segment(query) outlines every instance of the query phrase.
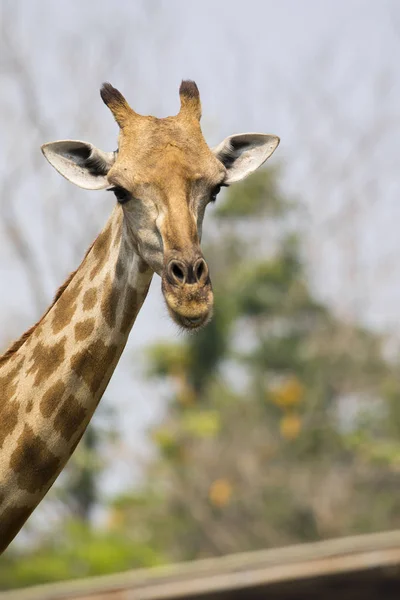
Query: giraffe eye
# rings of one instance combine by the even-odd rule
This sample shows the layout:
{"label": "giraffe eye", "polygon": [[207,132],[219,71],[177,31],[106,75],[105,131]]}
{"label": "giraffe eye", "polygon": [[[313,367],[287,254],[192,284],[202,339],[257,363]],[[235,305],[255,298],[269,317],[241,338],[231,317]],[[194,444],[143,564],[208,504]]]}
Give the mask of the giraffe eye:
{"label": "giraffe eye", "polygon": [[220,192],[221,186],[222,185],[217,185],[212,191],[210,196],[210,200],[211,202],[215,202],[218,194]]}
{"label": "giraffe eye", "polygon": [[111,188],[110,187],[108,191],[112,191],[115,195],[119,203],[122,204],[126,203],[130,198],[129,192],[123,188],[118,186],[115,186]]}

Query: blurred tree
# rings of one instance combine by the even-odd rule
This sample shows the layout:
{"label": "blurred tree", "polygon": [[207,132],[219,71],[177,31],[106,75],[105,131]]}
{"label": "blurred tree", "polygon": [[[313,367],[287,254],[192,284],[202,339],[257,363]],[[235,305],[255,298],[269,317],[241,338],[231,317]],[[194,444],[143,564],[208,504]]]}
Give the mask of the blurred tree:
{"label": "blurred tree", "polygon": [[307,284],[299,240],[300,209],[278,192],[277,173],[269,169],[228,190],[215,209],[216,227],[207,251],[216,290],[215,317],[209,326],[178,344],[155,344],[148,349],[148,375],[172,382],[173,391],[165,418],[151,433],[158,452],[146,471],[143,488],[115,501],[114,509],[118,526],[150,541],[152,548],[171,559],[186,559],[400,526],[400,497],[393,492],[399,484],[400,449],[399,440],[399,381],[394,368],[383,356],[380,337],[339,319],[317,300]]}
{"label": "blurred tree", "polygon": [[[163,559],[194,557],[342,534],[399,526],[400,382],[394,367],[382,359],[380,338],[339,320],[318,302],[307,284],[296,224],[297,207],[283,198],[272,170],[230,189],[225,200],[216,204],[216,226],[209,252],[216,290],[216,317],[206,329],[178,345],[157,345],[149,351],[149,373],[174,385],[165,420],[151,432],[158,455],[145,472],[143,487],[116,499],[110,510],[109,532],[91,531],[86,524],[61,521],[52,536],[63,544],[38,539],[31,552],[9,552],[0,562],[1,587],[118,570]],[[97,27],[102,43],[95,43],[89,69],[76,33],[60,35],[60,44],[54,47],[55,62],[47,80],[57,90],[55,66],[63,65],[63,79],[70,88],[85,80],[79,94],[70,94],[67,86],[45,111],[37,89],[46,79],[37,65],[47,63],[39,53],[35,64],[29,59],[36,49],[26,28],[22,36],[14,26],[23,6],[2,2],[0,76],[6,93],[0,97],[4,154],[0,214],[2,235],[8,240],[26,278],[31,307],[39,314],[63,273],[76,264],[103,220],[102,212],[70,187],[68,197],[55,204],[53,197],[62,193],[57,178],[52,181],[37,149],[42,142],[53,137],[58,124],[87,138],[99,139],[99,121],[90,91],[104,77],[128,75],[137,95],[152,83],[143,80],[142,52],[124,51],[118,29]],[[397,121],[384,104],[388,86],[370,86],[378,92],[367,132],[364,124],[349,146],[338,144],[354,127],[353,106],[346,123],[342,103],[316,102],[319,88],[306,85],[279,96],[279,102],[294,102],[285,118],[310,111],[300,122],[307,130],[296,138],[309,140],[296,186],[305,188],[317,205],[323,196],[326,215],[323,228],[314,226],[313,235],[320,233],[342,250],[349,283],[342,292],[345,307],[356,294],[349,316],[358,317],[361,288],[354,282],[357,270],[357,221],[366,211],[360,207],[386,196],[392,165],[382,150]],[[96,488],[101,462],[101,431],[88,430],[61,485],[40,509],[44,518],[55,504],[70,513],[86,518],[99,497]],[[145,28],[137,15],[131,43],[141,44],[140,30],[148,37],[170,31],[159,8],[147,12]],[[149,101],[158,102],[164,70],[154,79]],[[43,247],[32,242],[31,219],[34,213]],[[7,317],[2,328],[3,341],[21,329],[20,322],[12,332]],[[319,86],[323,72],[330,87],[333,72],[324,65],[315,76]],[[154,43],[154,56],[166,55],[168,45]],[[326,269],[319,243],[312,259]],[[299,144],[293,144],[293,165],[300,162]],[[94,107],[90,120],[81,106]],[[136,3],[143,14],[150,3]],[[242,85],[247,110],[248,87]],[[69,108],[57,101],[67,96]],[[308,98],[298,98],[303,88]],[[29,207],[24,200],[29,189]]]}
{"label": "blurred tree", "polygon": [[6,553],[0,563],[0,590],[74,578],[94,576],[136,567],[148,567],[158,565],[161,561],[161,557],[157,555],[149,545],[145,543],[136,544],[127,536],[121,533],[107,532],[100,529],[95,530],[80,521],[72,520],[63,523],[60,529],[52,532],[51,536],[41,541],[40,545],[28,550],[15,550],[11,553]]}
{"label": "blurred tree", "polygon": [[[111,501],[103,529],[90,529],[81,519],[58,523],[59,530],[35,544],[30,551],[10,552],[0,566],[0,588],[113,571],[170,560],[189,559],[400,526],[399,472],[400,460],[400,379],[394,366],[383,358],[381,337],[340,320],[317,300],[308,284],[301,254],[301,209],[279,193],[277,173],[269,169],[225,193],[215,208],[214,228],[206,251],[213,275],[216,298],[214,319],[208,327],[176,344],[156,344],[147,349],[147,375],[173,385],[164,419],[150,433],[157,451],[144,470],[142,484]],[[95,499],[93,488],[98,462],[97,441],[89,436],[81,449],[81,470],[68,481],[75,515],[86,518]],[[54,539],[63,540],[55,552]]]}

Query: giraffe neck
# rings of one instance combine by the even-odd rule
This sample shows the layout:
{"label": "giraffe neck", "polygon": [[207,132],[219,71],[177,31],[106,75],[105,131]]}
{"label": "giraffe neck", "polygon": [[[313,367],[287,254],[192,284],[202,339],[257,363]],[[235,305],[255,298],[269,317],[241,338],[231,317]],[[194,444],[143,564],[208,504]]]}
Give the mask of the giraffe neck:
{"label": "giraffe neck", "polygon": [[132,248],[126,231],[121,207],[116,206],[106,226],[61,294],[18,349],[0,364],[0,552],[5,549],[48,490],[68,460],[84,432],[119,360],[136,317],[146,296],[153,273]]}

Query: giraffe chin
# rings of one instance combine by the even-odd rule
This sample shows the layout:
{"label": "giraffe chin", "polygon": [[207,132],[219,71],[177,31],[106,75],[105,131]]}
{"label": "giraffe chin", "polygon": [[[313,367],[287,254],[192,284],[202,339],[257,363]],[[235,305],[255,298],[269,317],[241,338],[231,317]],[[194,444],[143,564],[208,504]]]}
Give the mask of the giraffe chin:
{"label": "giraffe chin", "polygon": [[182,328],[186,330],[196,331],[202,328],[209,323],[212,317],[212,310],[208,311],[208,313],[200,315],[196,317],[186,317],[174,311],[168,306],[169,312],[174,322]]}
{"label": "giraffe chin", "polygon": [[164,291],[164,297],[170,314],[174,322],[182,328],[186,330],[197,330],[205,326],[211,320],[213,312],[213,294],[210,288],[206,291],[203,289],[199,299],[192,296],[189,300],[185,302],[184,298],[179,298],[173,293]]}

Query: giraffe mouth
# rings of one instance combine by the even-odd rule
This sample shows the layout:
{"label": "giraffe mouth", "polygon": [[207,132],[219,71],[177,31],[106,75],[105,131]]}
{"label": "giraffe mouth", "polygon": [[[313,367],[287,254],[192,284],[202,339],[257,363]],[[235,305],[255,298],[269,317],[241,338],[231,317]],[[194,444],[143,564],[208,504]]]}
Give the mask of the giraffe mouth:
{"label": "giraffe mouth", "polygon": [[213,312],[213,294],[211,286],[209,282],[204,286],[188,285],[178,289],[171,288],[167,282],[163,281],[163,293],[167,306],[169,312],[173,320],[177,325],[186,330],[196,330],[202,328],[211,320]]}
{"label": "giraffe mouth", "polygon": [[208,324],[212,317],[212,310],[208,311],[206,314],[195,317],[186,317],[177,313],[171,309],[168,309],[175,323],[177,323],[181,327],[186,330],[191,330],[193,331],[198,330]]}

